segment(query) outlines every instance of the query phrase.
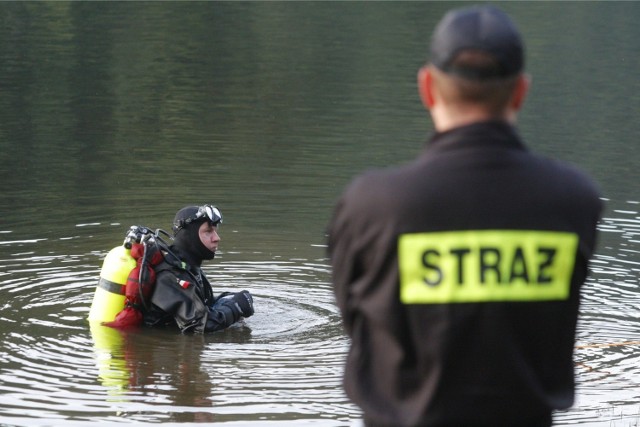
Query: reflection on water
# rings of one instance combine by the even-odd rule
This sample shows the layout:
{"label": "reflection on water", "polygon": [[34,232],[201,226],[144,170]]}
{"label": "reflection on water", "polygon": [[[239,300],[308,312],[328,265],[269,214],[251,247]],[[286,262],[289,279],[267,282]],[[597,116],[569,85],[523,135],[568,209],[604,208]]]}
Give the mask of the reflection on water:
{"label": "reflection on water", "polygon": [[[183,336],[174,331],[145,329],[124,331],[89,324],[86,320],[105,250],[76,255],[42,251],[43,240],[10,241],[7,233],[0,247],[0,315],[1,325],[0,392],[3,396],[0,423],[17,424],[80,423],[84,421],[189,422],[213,422],[231,425],[294,425],[314,421],[314,425],[339,426],[359,423],[359,411],[345,398],[341,386],[342,366],[347,343],[343,336],[329,281],[329,269],[321,246],[307,248],[316,258],[265,259],[265,253],[226,252],[206,267],[209,277],[223,289],[248,289],[255,295],[256,315],[223,332],[200,336]],[[640,204],[628,201],[628,209],[615,211],[601,223],[601,247],[592,265],[592,275],[585,287],[575,356],[578,392],[575,408],[556,414],[556,425],[572,425],[628,427],[640,421],[640,299],[636,283],[640,266]],[[97,234],[109,231],[100,225],[86,226]],[[263,261],[246,260],[255,256]]]}
{"label": "reflection on water", "polygon": [[320,247],[314,248],[319,258],[247,262],[241,253],[225,253],[207,268],[213,283],[224,283],[224,289],[249,289],[255,296],[256,315],[224,331],[202,336],[181,335],[173,330],[143,330],[121,331],[88,323],[86,319],[96,283],[101,258],[107,252],[78,255],[41,254],[35,241],[4,241],[0,263],[1,336],[0,389],[4,401],[0,409],[0,424],[42,423],[127,420],[141,422],[211,422],[247,425],[277,421],[277,425],[294,425],[313,419],[321,425],[342,425],[358,417],[358,410],[349,404],[341,389],[342,358],[346,345],[328,281],[329,272]]}

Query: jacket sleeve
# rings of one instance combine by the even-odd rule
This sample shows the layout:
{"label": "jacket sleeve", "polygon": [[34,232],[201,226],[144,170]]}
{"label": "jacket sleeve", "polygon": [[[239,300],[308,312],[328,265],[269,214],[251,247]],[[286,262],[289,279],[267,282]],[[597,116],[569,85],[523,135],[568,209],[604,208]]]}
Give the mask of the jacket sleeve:
{"label": "jacket sleeve", "polygon": [[327,248],[328,254],[332,268],[332,280],[335,299],[343,321],[343,325],[347,334],[351,336],[354,318],[354,310],[351,292],[351,285],[362,275],[358,254],[354,251],[351,230],[347,216],[344,211],[344,199],[341,199],[336,206],[333,216],[328,228],[328,237]]}
{"label": "jacket sleeve", "polygon": [[230,326],[241,318],[241,314],[236,310],[234,310],[229,304],[224,304],[221,298],[217,298],[219,299],[214,303],[212,307],[209,307],[209,312],[208,319],[205,326],[205,332],[211,332],[221,330]]}

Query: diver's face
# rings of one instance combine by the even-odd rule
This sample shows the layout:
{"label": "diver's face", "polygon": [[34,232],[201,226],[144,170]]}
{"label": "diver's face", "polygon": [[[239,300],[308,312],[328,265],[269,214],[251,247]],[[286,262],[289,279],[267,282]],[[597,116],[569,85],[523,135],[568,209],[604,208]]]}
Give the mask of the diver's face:
{"label": "diver's face", "polygon": [[216,252],[220,239],[220,237],[217,232],[217,226],[212,225],[206,220],[199,228],[199,237],[204,246],[213,252]]}

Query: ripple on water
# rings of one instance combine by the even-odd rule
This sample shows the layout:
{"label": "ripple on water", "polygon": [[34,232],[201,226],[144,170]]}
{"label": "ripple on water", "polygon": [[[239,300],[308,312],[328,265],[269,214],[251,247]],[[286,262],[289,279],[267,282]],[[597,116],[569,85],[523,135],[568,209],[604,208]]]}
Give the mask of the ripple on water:
{"label": "ripple on water", "polygon": [[[640,294],[638,283],[640,264],[640,217],[635,209],[615,210],[612,216],[603,219],[600,228],[601,235],[599,249],[591,265],[591,276],[584,288],[578,332],[578,341],[575,354],[578,392],[575,406],[571,410],[558,414],[558,424],[575,424],[608,427],[628,427],[640,424]],[[637,208],[637,202],[630,202],[630,207]]]}
{"label": "ripple on water", "polygon": [[357,409],[348,402],[341,389],[342,366],[346,345],[328,281],[328,267],[321,261],[297,260],[265,262],[248,262],[228,260],[216,261],[207,272],[213,283],[225,283],[215,291],[249,289],[255,297],[256,314],[246,321],[223,332],[201,336],[183,336],[174,331],[138,330],[125,332],[95,325],[90,328],[86,321],[103,254],[91,253],[78,256],[39,255],[34,251],[11,255],[0,261],[1,335],[0,390],[4,400],[0,411],[0,423],[39,425],[93,421],[104,423],[135,422],[213,422],[234,425],[283,425],[307,422],[319,425],[344,425],[359,417]]}
{"label": "ripple on water", "polygon": [[[246,262],[240,252],[227,254],[206,269],[217,291],[249,289],[255,296],[256,314],[244,323],[219,333],[202,336],[184,336],[171,331],[142,330],[123,332],[99,326],[90,328],[86,319],[104,254],[97,252],[61,256],[52,251],[40,254],[37,248],[43,241],[1,245],[4,255],[0,261],[0,355],[0,392],[3,396],[0,423],[39,425],[98,421],[102,424],[126,422],[180,423],[202,421],[230,425],[348,425],[359,420],[359,412],[344,396],[340,383],[347,344],[331,292],[329,268],[324,260],[296,259]],[[638,423],[640,408],[640,294],[636,283],[640,266],[640,218],[634,210],[625,210],[603,220],[601,230],[603,242],[591,266],[593,271],[585,287],[575,355],[578,389],[576,406],[556,415],[556,425],[627,427]]]}

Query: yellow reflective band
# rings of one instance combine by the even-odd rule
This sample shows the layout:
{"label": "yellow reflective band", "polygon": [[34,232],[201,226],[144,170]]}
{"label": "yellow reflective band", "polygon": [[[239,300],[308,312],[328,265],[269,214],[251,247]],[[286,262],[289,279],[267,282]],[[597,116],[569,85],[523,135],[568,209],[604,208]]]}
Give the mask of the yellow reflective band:
{"label": "yellow reflective band", "polygon": [[544,231],[512,230],[470,230],[466,231],[405,234],[399,237],[398,248],[400,299],[404,304],[431,304],[476,302],[566,300],[569,296],[571,281],[579,238],[575,233]]}

